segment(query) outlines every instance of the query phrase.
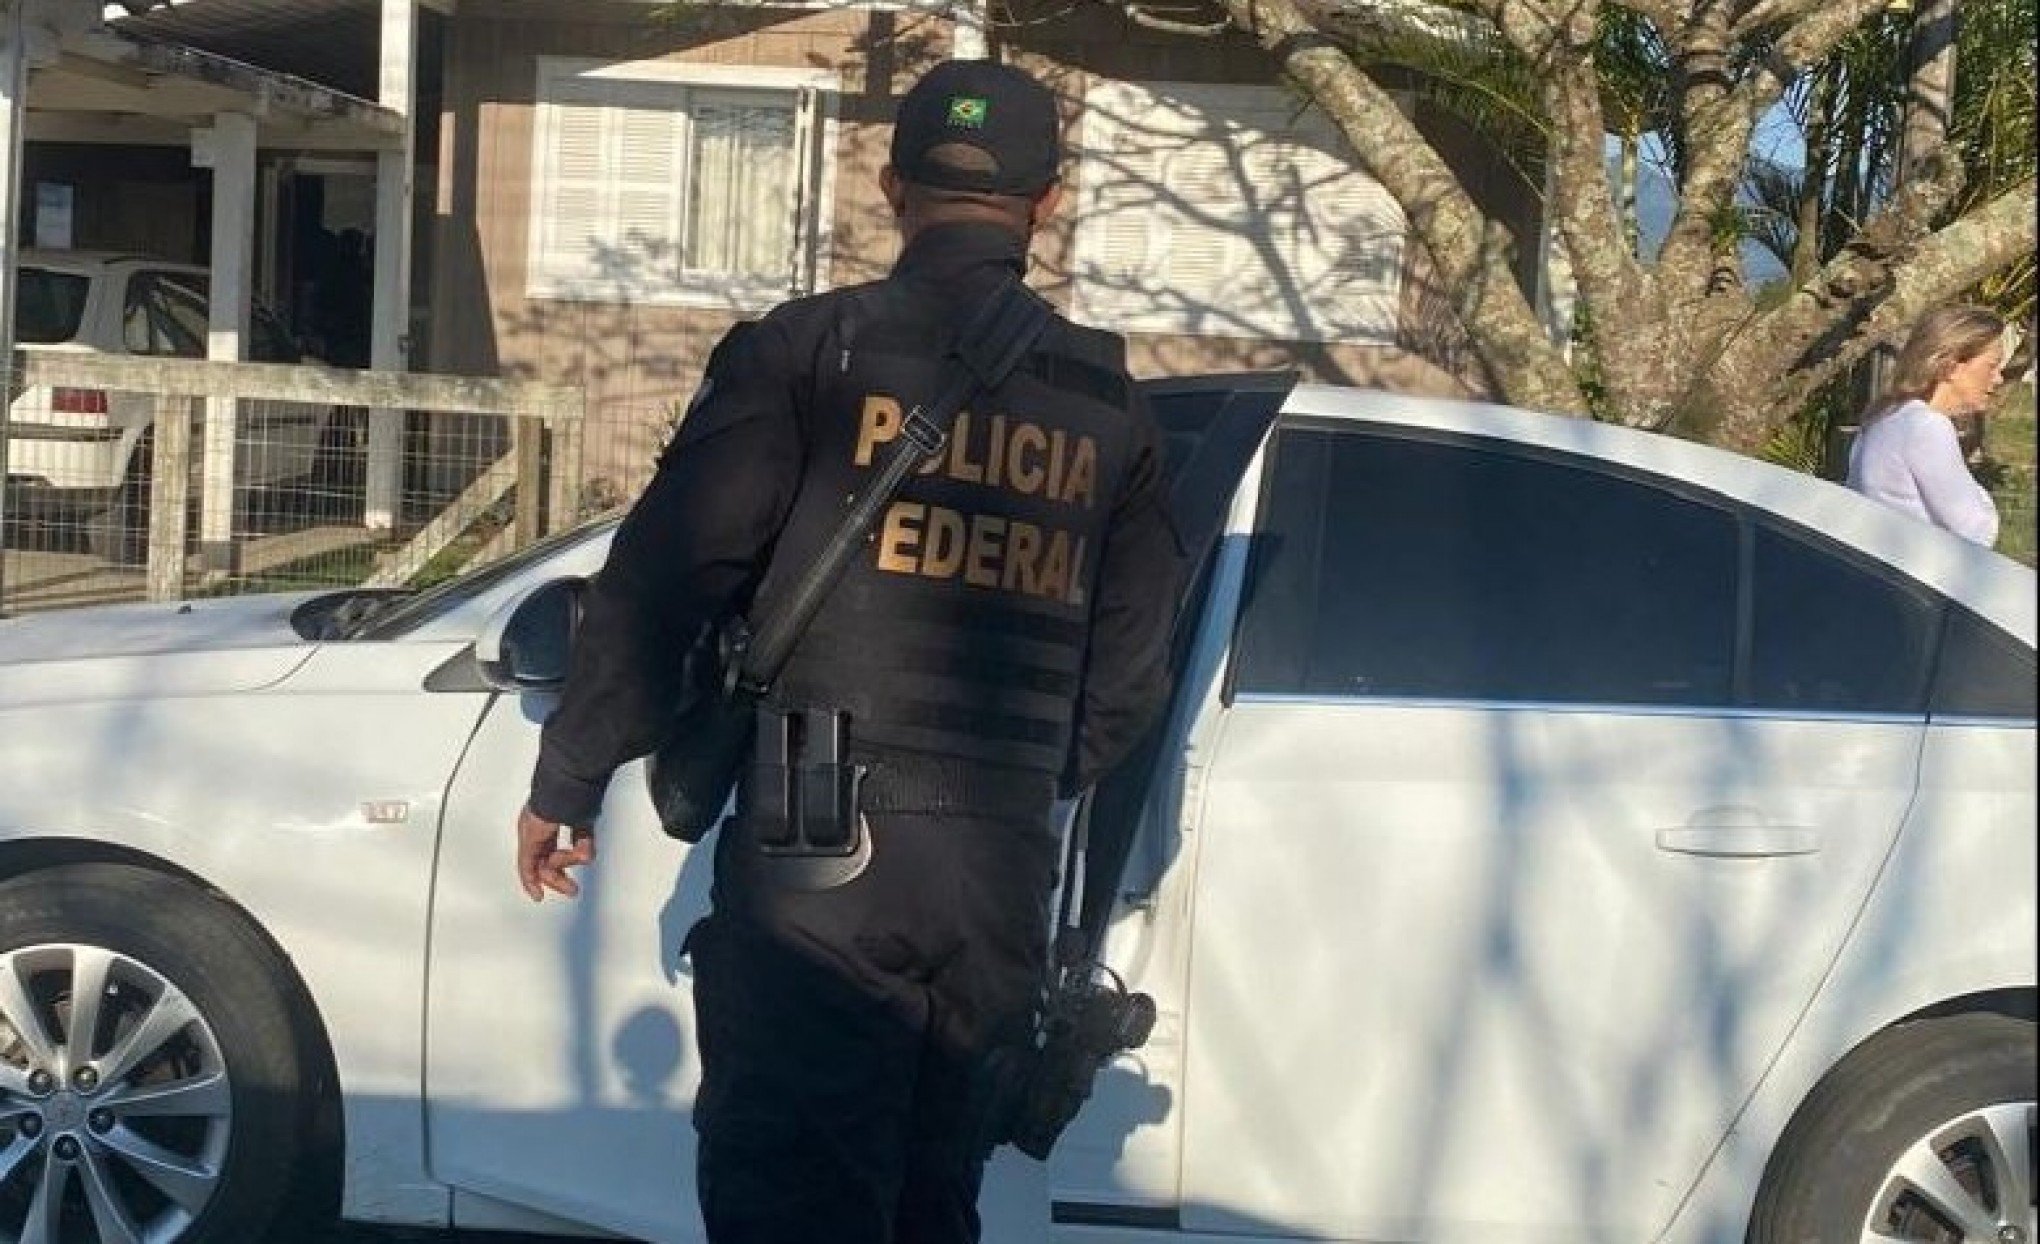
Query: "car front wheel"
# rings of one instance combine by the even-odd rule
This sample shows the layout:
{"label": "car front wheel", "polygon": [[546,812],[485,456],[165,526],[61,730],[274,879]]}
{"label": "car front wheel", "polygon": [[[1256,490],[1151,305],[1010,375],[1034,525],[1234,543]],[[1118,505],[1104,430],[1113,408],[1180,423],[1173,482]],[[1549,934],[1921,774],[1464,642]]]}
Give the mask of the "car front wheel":
{"label": "car front wheel", "polygon": [[259,1236],[289,1184],[302,1142],[300,1086],[307,1082],[275,952],[230,910],[187,884],[137,867],[75,864],[0,883],[0,1237],[28,1244],[242,1244]]}
{"label": "car front wheel", "polygon": [[1882,1034],[1845,1059],[1819,1086],[1788,1129],[1766,1172],[1749,1234],[1750,1244],[1810,1244],[1831,1241],[1897,1244],[2040,1244],[2040,1221],[2035,1208],[2036,1045],[2033,1021],[1996,1013],[1967,1013],[1908,1023]]}

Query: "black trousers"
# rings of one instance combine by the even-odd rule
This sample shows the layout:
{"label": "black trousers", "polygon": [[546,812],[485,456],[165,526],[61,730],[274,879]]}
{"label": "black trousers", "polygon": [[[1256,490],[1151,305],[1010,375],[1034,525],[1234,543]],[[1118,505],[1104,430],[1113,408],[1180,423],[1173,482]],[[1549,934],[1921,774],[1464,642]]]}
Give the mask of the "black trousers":
{"label": "black trousers", "polygon": [[1057,845],[1046,823],[973,817],[870,814],[873,858],[862,876],[834,890],[806,893],[779,889],[760,879],[738,833],[719,849],[714,911],[689,934],[704,1081],[693,1117],[700,1142],[697,1186],[712,1244],[973,1244],[981,1234],[976,1205],[988,1148],[984,1141],[988,1054],[1027,1035],[1043,976]]}

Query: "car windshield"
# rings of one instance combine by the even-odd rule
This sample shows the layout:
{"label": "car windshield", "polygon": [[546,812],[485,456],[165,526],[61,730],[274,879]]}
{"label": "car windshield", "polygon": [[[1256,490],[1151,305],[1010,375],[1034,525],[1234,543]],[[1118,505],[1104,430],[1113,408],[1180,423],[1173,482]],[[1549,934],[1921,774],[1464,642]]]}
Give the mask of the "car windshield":
{"label": "car windshield", "polygon": [[17,273],[17,339],[24,344],[57,344],[72,340],[79,332],[90,287],[89,278],[83,275],[23,266]]}
{"label": "car windshield", "polygon": [[604,535],[618,522],[618,515],[609,514],[547,538],[471,573],[457,576],[418,594],[395,601],[386,611],[379,610],[353,638],[369,640],[397,639],[442,617],[563,551]]}

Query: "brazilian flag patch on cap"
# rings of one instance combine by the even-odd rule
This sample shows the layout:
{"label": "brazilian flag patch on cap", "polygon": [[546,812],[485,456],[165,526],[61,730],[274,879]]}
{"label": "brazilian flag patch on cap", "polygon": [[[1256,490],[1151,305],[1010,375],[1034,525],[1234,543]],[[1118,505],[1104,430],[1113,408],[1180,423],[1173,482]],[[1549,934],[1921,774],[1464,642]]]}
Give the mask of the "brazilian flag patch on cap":
{"label": "brazilian flag patch on cap", "polygon": [[984,98],[957,96],[950,99],[947,117],[947,125],[954,128],[981,129],[985,124],[989,105]]}

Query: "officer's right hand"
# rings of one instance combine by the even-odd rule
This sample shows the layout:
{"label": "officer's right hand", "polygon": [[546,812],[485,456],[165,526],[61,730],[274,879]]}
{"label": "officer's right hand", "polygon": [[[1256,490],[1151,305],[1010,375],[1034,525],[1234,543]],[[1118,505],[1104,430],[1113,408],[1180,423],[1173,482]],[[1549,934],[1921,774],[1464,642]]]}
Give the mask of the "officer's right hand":
{"label": "officer's right hand", "polygon": [[571,827],[569,837],[570,845],[564,848],[559,845],[560,824],[540,817],[527,806],[520,810],[517,826],[517,869],[522,890],[534,902],[542,901],[546,889],[569,899],[579,894],[579,885],[569,874],[568,869],[592,863],[595,858],[594,834],[591,828]]}

